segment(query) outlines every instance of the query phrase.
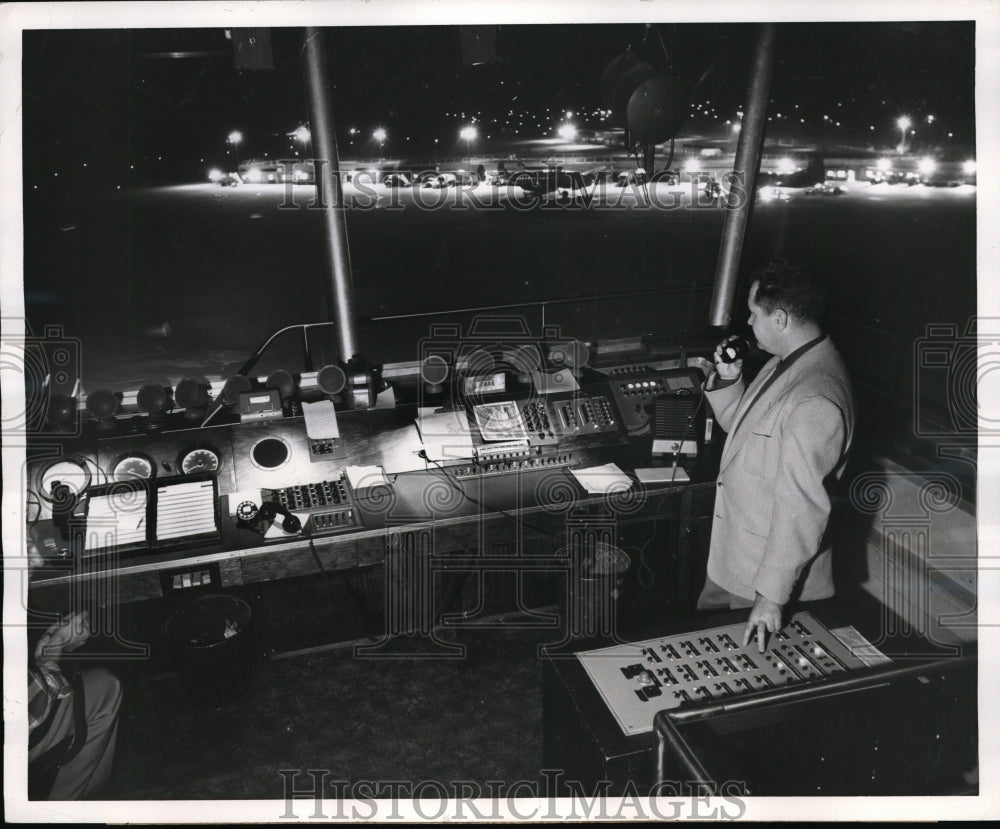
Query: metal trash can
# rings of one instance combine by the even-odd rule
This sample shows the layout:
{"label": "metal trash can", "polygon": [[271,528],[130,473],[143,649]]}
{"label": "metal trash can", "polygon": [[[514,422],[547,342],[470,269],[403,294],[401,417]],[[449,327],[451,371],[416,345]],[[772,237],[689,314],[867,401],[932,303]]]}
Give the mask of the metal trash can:
{"label": "metal trash can", "polygon": [[613,636],[617,628],[617,605],[623,584],[631,562],[626,552],[607,544],[597,543],[590,545],[575,545],[570,549],[569,598],[567,617],[569,638],[575,639],[602,638]]}
{"label": "metal trash can", "polygon": [[206,595],[182,605],[168,617],[165,628],[167,637],[173,648],[182,686],[190,701],[200,706],[219,707],[237,699],[246,691],[253,672],[254,663],[253,638],[250,628],[251,608],[244,600],[232,595]]}

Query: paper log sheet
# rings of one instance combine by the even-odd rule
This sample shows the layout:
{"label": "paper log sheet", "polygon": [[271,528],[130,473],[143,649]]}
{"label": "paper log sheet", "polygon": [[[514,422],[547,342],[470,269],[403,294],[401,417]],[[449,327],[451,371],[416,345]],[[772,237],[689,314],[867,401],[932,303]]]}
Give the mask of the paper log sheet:
{"label": "paper log sheet", "polygon": [[165,485],[159,488],[156,506],[156,540],[164,540],[217,531],[214,485],[210,480]]}
{"label": "paper log sheet", "polygon": [[473,448],[469,424],[464,411],[453,411],[423,415],[416,421],[423,446],[428,458],[433,461],[461,458],[472,458]]}
{"label": "paper log sheet", "polygon": [[339,427],[334,404],[331,400],[322,400],[313,402],[301,402],[308,437],[313,440],[320,440],[340,438]]}
{"label": "paper log sheet", "polygon": [[147,493],[143,488],[104,495],[90,496],[87,510],[87,528],[85,549],[90,550],[110,548],[146,542],[146,520]]}

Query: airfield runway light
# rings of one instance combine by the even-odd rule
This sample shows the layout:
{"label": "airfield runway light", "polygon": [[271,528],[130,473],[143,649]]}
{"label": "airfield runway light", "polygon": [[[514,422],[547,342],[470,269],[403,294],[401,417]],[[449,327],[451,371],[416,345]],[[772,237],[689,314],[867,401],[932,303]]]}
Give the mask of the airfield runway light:
{"label": "airfield runway light", "polygon": [[795,165],[793,160],[789,157],[784,157],[778,160],[778,172],[783,175],[787,175],[793,173],[795,170]]}
{"label": "airfield runway light", "polygon": [[876,166],[877,170],[884,173],[891,171],[893,165],[891,160],[887,158],[881,158],[877,160]]}
{"label": "airfield runway light", "polygon": [[968,160],[963,163],[963,172],[968,175],[974,174],[976,171],[976,162],[973,160]]}
{"label": "airfield runway light", "polygon": [[577,128],[572,124],[567,123],[561,125],[556,133],[560,136],[559,137],[566,141],[573,141],[577,136]]}
{"label": "airfield runway light", "polygon": [[923,157],[918,163],[918,170],[922,176],[930,175],[935,171],[937,164],[935,160],[929,157]]}

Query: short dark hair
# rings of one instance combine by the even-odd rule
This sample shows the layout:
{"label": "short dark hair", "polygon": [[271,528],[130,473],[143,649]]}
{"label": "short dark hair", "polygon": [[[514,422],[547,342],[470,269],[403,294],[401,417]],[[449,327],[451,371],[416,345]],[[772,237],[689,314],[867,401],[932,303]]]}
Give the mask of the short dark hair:
{"label": "short dark hair", "polygon": [[824,277],[801,262],[779,259],[765,266],[753,274],[751,285],[757,283],[755,301],[769,314],[779,308],[798,320],[819,323],[824,316],[826,304],[826,286]]}

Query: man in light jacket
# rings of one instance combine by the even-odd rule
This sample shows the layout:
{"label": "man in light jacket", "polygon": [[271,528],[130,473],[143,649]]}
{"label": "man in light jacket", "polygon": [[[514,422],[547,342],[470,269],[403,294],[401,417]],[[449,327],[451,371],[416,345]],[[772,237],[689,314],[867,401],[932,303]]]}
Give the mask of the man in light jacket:
{"label": "man in light jacket", "polygon": [[845,366],[830,339],[820,328],[826,300],[821,281],[802,265],[781,261],[755,273],[748,301],[750,325],[759,348],[772,356],[749,386],[742,379],[742,358],[727,364],[722,358],[727,339],[715,349],[715,369],[705,381],[706,396],[722,428],[728,432],[720,463],[706,583],[698,602],[699,610],[752,607],[742,642],[744,646],[755,636],[763,652],[767,634],[781,628],[783,608],[792,600],[815,600],[833,596],[832,561],[826,532],[831,509],[831,490],[843,472],[854,431],[854,400]]}

